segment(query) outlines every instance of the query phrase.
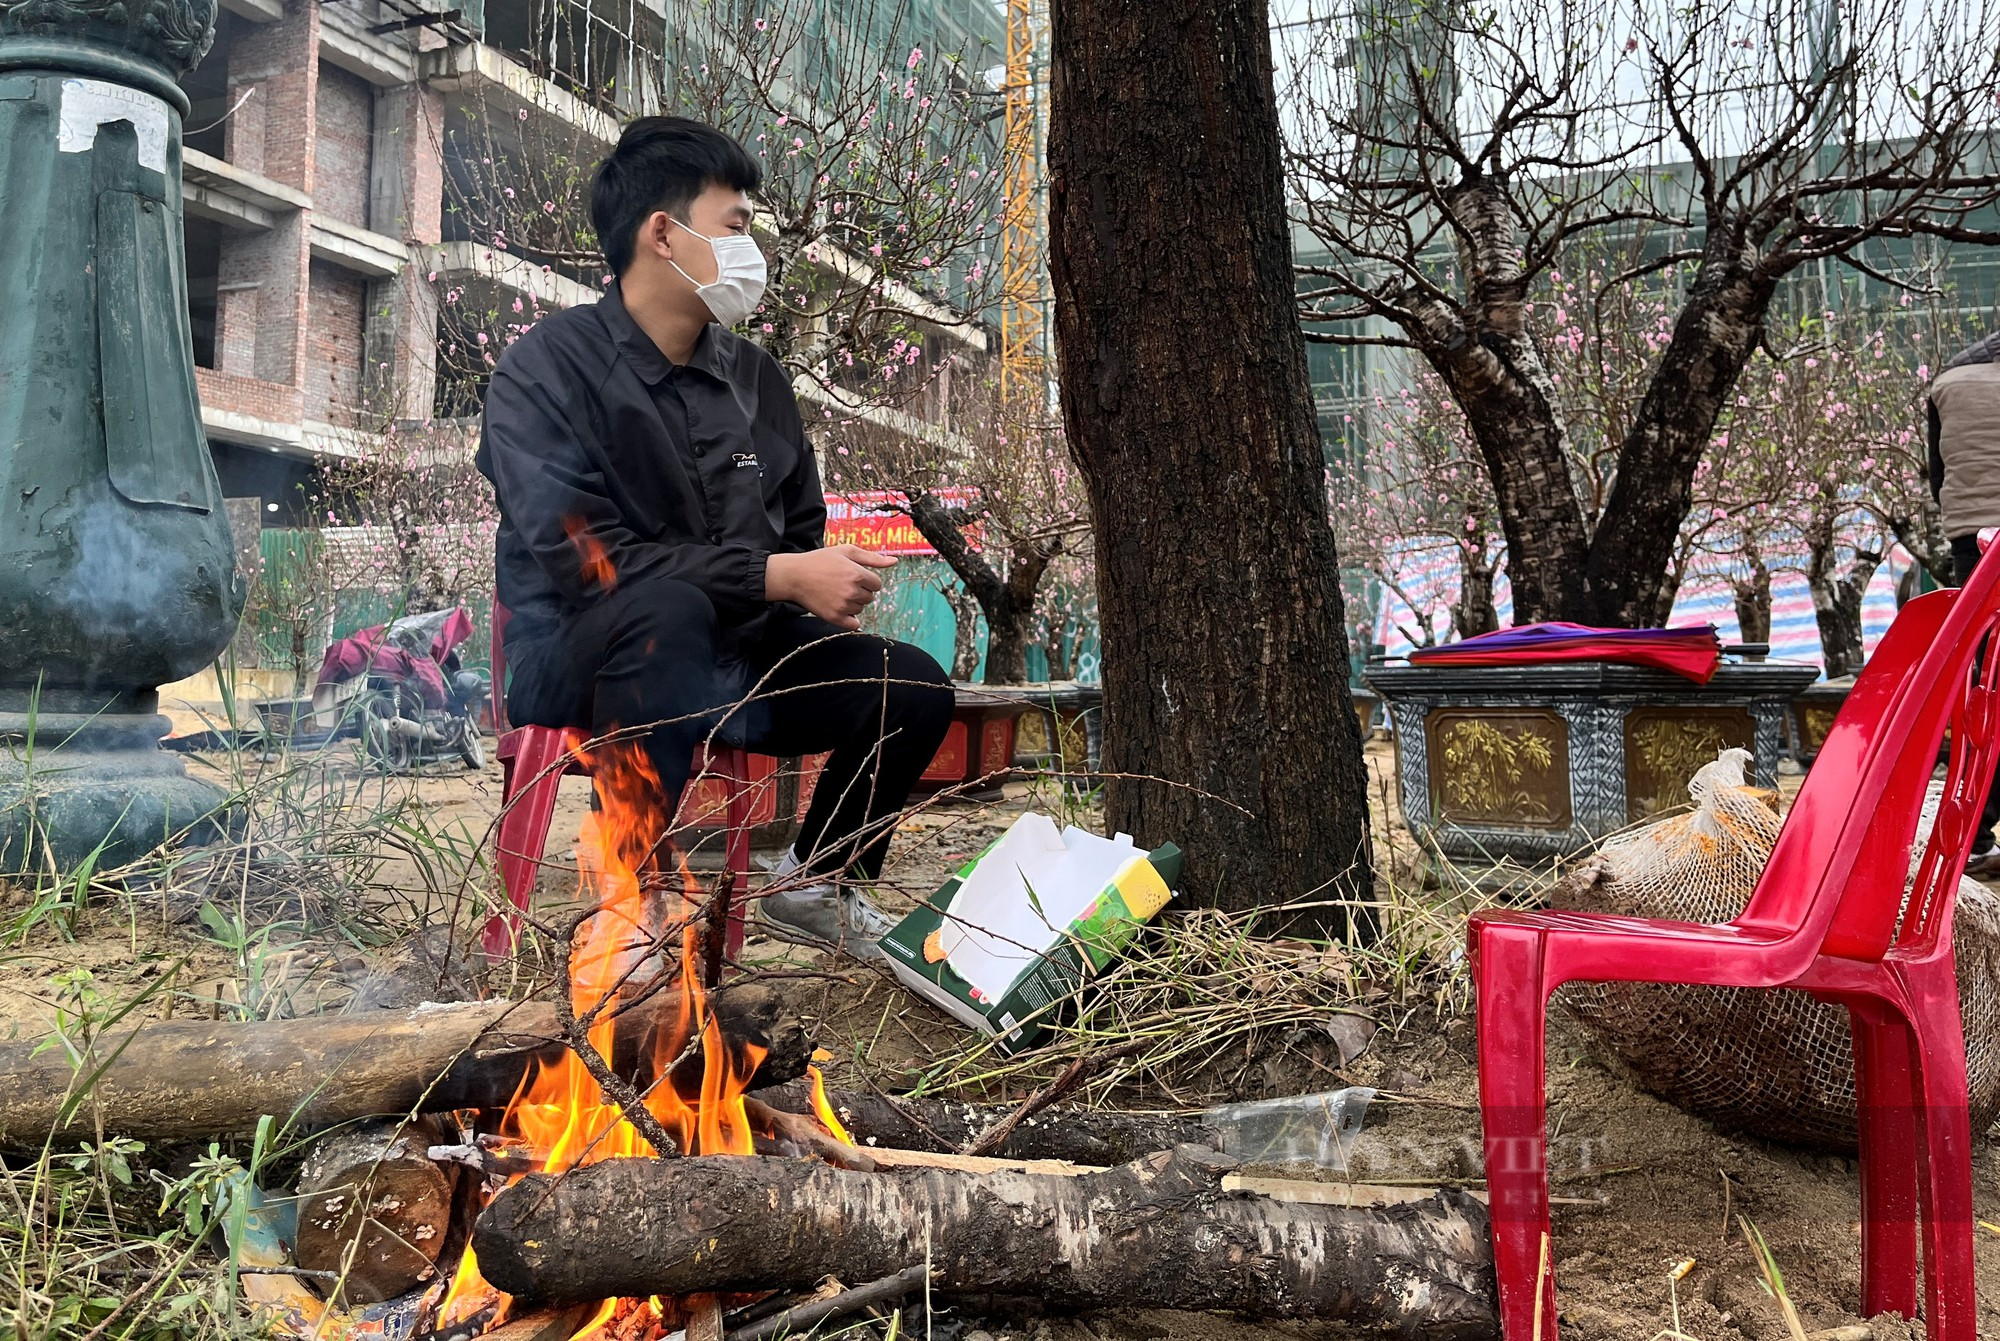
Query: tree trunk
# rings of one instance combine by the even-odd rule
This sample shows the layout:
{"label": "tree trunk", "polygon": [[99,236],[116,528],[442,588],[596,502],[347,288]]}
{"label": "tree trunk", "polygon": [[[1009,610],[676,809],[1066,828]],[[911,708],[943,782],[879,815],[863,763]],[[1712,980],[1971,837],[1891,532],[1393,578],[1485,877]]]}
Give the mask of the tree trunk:
{"label": "tree trunk", "polygon": [[[1516,625],[1570,618],[1590,601],[1584,582],[1587,531],[1570,477],[1566,433],[1556,420],[1557,409],[1537,390],[1514,375],[1515,360],[1533,345],[1525,338],[1515,343],[1511,355],[1498,357],[1488,348],[1454,358],[1448,379],[1478,444],[1490,478],[1505,541]],[[1489,379],[1474,380],[1462,364],[1490,362],[1501,370]]]}
{"label": "tree trunk", "polygon": [[1574,617],[1568,612],[1589,602],[1584,580],[1589,531],[1572,480],[1568,431],[1556,402],[1555,386],[1526,322],[1526,284],[1518,232],[1503,183],[1475,179],[1459,184],[1446,200],[1459,225],[1460,259],[1470,282],[1469,309],[1478,315],[1470,331],[1459,312],[1420,294],[1408,295],[1409,305],[1424,318],[1418,343],[1464,413],[1488,472],[1505,540],[1516,624]]}
{"label": "tree trunk", "polygon": [[1041,641],[1047,663],[1049,680],[1059,682],[1071,680],[1074,676],[1074,647],[1070,639],[1066,620],[1060,616],[1046,621],[1045,635]]}
{"label": "tree trunk", "polygon": [[558,1177],[531,1175],[498,1196],[479,1219],[472,1242],[484,1277],[503,1292],[551,1301],[713,1292],[811,1289],[825,1276],[864,1282],[929,1262],[933,1295],[1028,1298],[1059,1309],[1131,1306],[1224,1311],[1258,1317],[1328,1319],[1420,1338],[1487,1338],[1498,1334],[1485,1209],[1463,1192],[1442,1192],[1425,1201],[1365,1209],[1290,1202],[1223,1191],[1224,1160],[1207,1150],[1184,1147],[1131,1165],[1078,1176],[1021,1171],[912,1168],[862,1173],[807,1160],[759,1157],[608,1160]]}
{"label": "tree trunk", "polygon": [[1919,515],[1894,517],[1888,523],[1897,540],[1917,561],[1940,588],[1957,584],[1949,544],[1943,535],[1940,515],[1934,506]]}
{"label": "tree trunk", "polygon": [[1024,541],[1013,544],[1005,577],[995,570],[987,558],[967,541],[957,516],[933,495],[917,489],[908,493],[911,521],[961,579],[965,589],[986,618],[988,634],[984,683],[991,685],[1021,684],[1026,681],[1026,654],[1040,582],[1060,546],[1045,547]]}
{"label": "tree trunk", "polygon": [[[1007,582],[1008,594],[992,608],[984,610],[988,629],[988,637],[984,683],[990,685],[1011,685],[1025,683],[1027,678],[1027,653],[1033,625],[1035,587],[1048,561],[1046,556],[1017,553],[1012,558]],[[1024,600],[1018,589],[1025,585],[1026,592]]]}
{"label": "tree trunk", "polygon": [[1500,627],[1493,591],[1497,564],[1487,555],[1483,536],[1477,544],[1465,543],[1460,544],[1461,578],[1458,598],[1452,609],[1452,621],[1455,634],[1460,640],[1496,631]]}
{"label": "tree trunk", "polygon": [[1669,618],[1676,590],[1672,560],[1679,531],[1691,504],[1693,476],[1746,362],[1754,351],[1777,280],[1730,251],[1754,246],[1720,220],[1710,223],[1708,254],[1620,446],[1615,476],[1601,517],[1585,517],[1572,480],[1568,436],[1546,367],[1524,319],[1526,294],[1520,249],[1505,190],[1477,178],[1455,187],[1447,201],[1459,224],[1460,252],[1470,286],[1464,310],[1412,291],[1397,296],[1413,314],[1405,327],[1464,412],[1489,474],[1505,539],[1516,624],[1555,619],[1615,627],[1659,626]]}
{"label": "tree trunk", "polygon": [[[247,1132],[266,1114],[310,1130],[366,1117],[505,1106],[532,1065],[559,1057],[564,1047],[552,1004],[488,1002],[277,1021],[163,1021],[107,1029],[78,1071],[60,1048],[43,1048],[40,1040],[0,1045],[0,1149],[39,1145],[53,1133],[122,1135],[153,1141],[201,1138]],[[752,1084],[776,1084],[803,1074],[813,1045],[770,987],[746,982],[716,993],[714,1010],[728,1036],[771,1047]],[[621,1046],[613,1064],[629,1075],[645,1064],[650,1027],[678,1011],[679,994],[664,990],[621,1017]],[[677,1090],[699,1094],[701,1057],[684,1058],[673,1074]]]}
{"label": "tree trunk", "polygon": [[1694,475],[1743,369],[1761,337],[1763,317],[1775,291],[1775,279],[1742,268],[1740,260],[1720,254],[1731,231],[1722,219],[1710,222],[1710,248],[1672,334],[1620,447],[1616,476],[1591,540],[1586,577],[1587,601],[1561,617],[1585,623],[1618,627],[1662,627],[1670,616],[1675,593],[1669,574],[1675,542],[1691,506]]}
{"label": "tree trunk", "polygon": [[1858,673],[1865,661],[1861,604],[1882,555],[1859,550],[1845,573],[1837,573],[1837,547],[1831,523],[1815,521],[1807,526],[1808,559],[1807,574],[1827,678],[1836,679]]}
{"label": "tree trunk", "polygon": [[1768,643],[1770,638],[1772,610],[1772,588],[1769,568],[1755,547],[1746,547],[1745,557],[1749,566],[1749,577],[1740,579],[1733,578],[1732,583],[1740,640],[1746,643]]}
{"label": "tree trunk", "polygon": [[962,588],[946,585],[943,594],[954,615],[954,638],[951,674],[955,680],[970,681],[978,671],[979,655],[977,635],[978,602]]}
{"label": "tree trunk", "polygon": [[1296,315],[1266,7],[1262,0],[1065,0],[1053,10],[1049,151],[1053,279],[1064,424],[1092,498],[1104,664],[1106,823],[1147,845],[1174,840],[1189,852],[1184,888],[1191,901],[1242,910],[1311,896],[1301,926],[1372,935],[1373,915],[1326,906],[1331,899],[1372,897],[1366,778],[1351,700],[1339,566],[1327,513],[1324,459]]}

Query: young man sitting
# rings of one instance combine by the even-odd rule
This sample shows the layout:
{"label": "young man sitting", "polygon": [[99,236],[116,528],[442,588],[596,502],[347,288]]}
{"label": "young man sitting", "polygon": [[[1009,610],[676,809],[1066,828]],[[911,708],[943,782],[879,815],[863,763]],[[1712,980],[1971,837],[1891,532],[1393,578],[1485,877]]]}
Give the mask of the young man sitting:
{"label": "young man sitting", "polygon": [[614,281],[600,302],[544,318],[502,355],[488,389],[478,464],[497,489],[497,595],[513,616],[506,632],[509,716],[518,723],[587,728],[594,736],[641,727],[669,816],[689,775],[693,748],[709,739],[780,757],[831,752],[795,845],[776,869],[796,891],[766,896],[759,913],[773,933],[870,954],[889,923],[846,879],[878,879],[894,818],[943,739],[954,703],[948,677],[921,649],[854,631],[893,560],[849,546],[822,547],[826,504],[788,376],[769,354],[730,331],[759,309],[766,265],[749,230],[761,168],[733,138],[686,118],[648,117],[631,123],[594,177],[589,206]]}

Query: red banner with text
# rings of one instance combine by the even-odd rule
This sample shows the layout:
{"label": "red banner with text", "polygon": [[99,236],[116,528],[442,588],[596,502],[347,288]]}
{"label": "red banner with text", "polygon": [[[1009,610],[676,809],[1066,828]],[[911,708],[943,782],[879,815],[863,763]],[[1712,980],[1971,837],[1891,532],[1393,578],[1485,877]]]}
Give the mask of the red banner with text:
{"label": "red banner with text", "polygon": [[[935,557],[936,551],[922,535],[905,511],[905,496],[895,491],[878,490],[826,495],[827,519],[825,543],[829,546],[849,544],[874,552],[895,556]],[[940,490],[935,496],[948,507],[971,507],[976,497],[972,490]],[[980,548],[980,528],[976,525],[966,530],[966,538],[974,549]]]}

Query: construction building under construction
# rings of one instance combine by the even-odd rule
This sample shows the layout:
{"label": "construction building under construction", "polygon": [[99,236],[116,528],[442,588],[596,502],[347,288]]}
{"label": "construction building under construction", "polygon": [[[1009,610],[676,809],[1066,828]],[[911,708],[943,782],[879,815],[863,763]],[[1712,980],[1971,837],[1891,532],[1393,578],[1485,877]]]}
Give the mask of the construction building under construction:
{"label": "construction building under construction", "polygon": [[[477,401],[440,372],[440,353],[453,338],[439,305],[456,288],[502,298],[509,309],[540,312],[595,300],[594,265],[576,257],[559,264],[488,234],[451,201],[476,191],[512,191],[487,162],[468,160],[469,126],[507,126],[517,147],[561,142],[585,165],[614,143],[622,119],[659,109],[677,59],[698,60],[663,0],[467,0],[455,8],[430,8],[432,0],[224,0],[213,51],[183,82],[192,104],[185,131],[186,250],[195,361],[203,415],[226,496],[260,499],[267,526],[298,526],[314,470],[386,425],[467,412]],[[857,6],[815,0],[783,7],[788,16],[843,29],[839,42],[880,45],[884,64],[913,48],[949,54],[1014,126],[1027,104],[1007,91],[1007,15],[997,0],[883,0],[856,29]],[[984,351],[989,335],[984,313],[947,323],[957,340]],[[718,22],[758,23],[749,4],[682,6]],[[918,317],[950,302],[949,294],[898,289]],[[1009,309],[1016,354],[1039,356],[1039,337],[1025,338],[1022,310]],[[584,191],[588,174],[573,172],[561,189]],[[1010,223],[1034,231],[1018,207]]]}

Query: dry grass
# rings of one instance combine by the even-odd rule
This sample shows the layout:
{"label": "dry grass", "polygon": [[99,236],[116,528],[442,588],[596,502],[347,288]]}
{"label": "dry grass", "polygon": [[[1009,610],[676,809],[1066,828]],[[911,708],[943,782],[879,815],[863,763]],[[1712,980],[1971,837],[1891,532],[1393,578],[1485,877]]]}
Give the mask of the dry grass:
{"label": "dry grass", "polygon": [[1106,1066],[1078,1097],[1088,1103],[1148,1101],[1189,1108],[1241,1093],[1244,1073],[1262,1057],[1301,1034],[1338,1035],[1343,1016],[1399,1027],[1420,1014],[1442,1019],[1467,1007],[1470,987],[1463,954],[1465,917],[1496,898],[1460,880],[1427,889],[1385,844],[1373,911],[1383,931],[1372,943],[1266,937],[1260,927],[1313,905],[1285,905],[1246,914],[1199,908],[1181,911],[1146,929],[1125,956],[1066,1000],[1051,1004],[1041,1017],[1048,1030],[1032,1051],[1009,1057],[996,1039],[979,1039],[930,1066],[917,1088],[979,1093],[1044,1084],[1079,1059],[1137,1041],[1139,1050]]}
{"label": "dry grass", "polygon": [[[165,1013],[258,1018],[320,1013],[353,1005],[371,954],[440,919],[484,884],[483,835],[462,819],[435,817],[410,778],[382,778],[339,749],[310,755],[238,753],[195,760],[192,770],[223,783],[235,821],[229,840],[196,849],[168,845],[127,865],[58,872],[46,856],[0,880],[0,968],[16,1001],[30,1007],[14,1021],[71,1057],[78,1070],[72,1101],[82,1104],[90,1084],[88,1040],[122,1021]],[[254,1140],[214,1142],[203,1150],[156,1150],[113,1135],[10,1154],[0,1166],[0,1332],[22,1341],[135,1341],[172,1337],[210,1341],[264,1334],[268,1325],[245,1299],[236,1251],[251,1185],[283,1172],[285,1115],[275,1115]],[[86,952],[105,941],[166,960],[165,970],[127,979]]]}

